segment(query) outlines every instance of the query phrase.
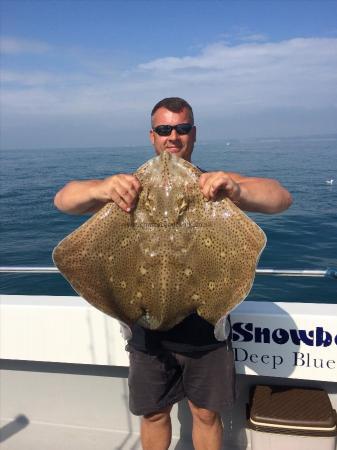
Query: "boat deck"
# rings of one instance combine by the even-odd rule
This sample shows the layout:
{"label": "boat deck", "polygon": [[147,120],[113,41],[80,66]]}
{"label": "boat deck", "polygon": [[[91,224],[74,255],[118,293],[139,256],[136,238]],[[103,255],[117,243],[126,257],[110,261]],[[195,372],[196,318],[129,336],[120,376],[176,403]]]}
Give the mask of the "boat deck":
{"label": "boat deck", "polygon": [[[0,363],[0,409],[1,443],[3,450],[136,450],[141,448],[139,438],[139,418],[132,415],[128,410],[127,357],[117,322],[104,316],[77,298],[60,298],[18,297],[4,296],[1,300]],[[246,409],[250,388],[257,384],[273,384],[285,386],[318,387],[325,389],[329,394],[333,407],[337,410],[337,351],[336,338],[333,334],[337,316],[337,305],[306,305],[305,312],[302,305],[280,303],[270,304],[248,302],[241,305],[232,317],[232,322],[236,335],[233,345],[236,349],[237,383],[238,400],[233,408],[222,411],[224,426],[224,450],[250,450],[250,434],[246,427]],[[170,450],[193,450],[191,439],[191,416],[186,402],[182,401],[172,409],[173,438]],[[253,324],[252,330],[257,330],[256,334],[241,334],[243,324]],[[308,365],[304,357],[298,359],[298,366],[294,366],[294,357],[296,353],[308,354],[311,359]],[[302,341],[296,343],[295,337],[300,335],[301,330]],[[285,339],[292,334],[293,339]]]}

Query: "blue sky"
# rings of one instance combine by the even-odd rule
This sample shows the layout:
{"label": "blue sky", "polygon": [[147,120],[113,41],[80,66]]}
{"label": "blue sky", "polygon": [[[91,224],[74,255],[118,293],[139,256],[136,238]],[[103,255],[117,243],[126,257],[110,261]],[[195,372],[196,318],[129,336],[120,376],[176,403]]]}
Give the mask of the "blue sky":
{"label": "blue sky", "polygon": [[146,144],[149,125],[149,113],[154,103],[166,96],[181,96],[190,101],[195,111],[199,140],[320,134],[336,132],[337,113],[337,2],[328,0],[210,1],[56,1],[1,1],[1,47],[2,51],[1,84],[1,119],[2,147],[41,148]]}

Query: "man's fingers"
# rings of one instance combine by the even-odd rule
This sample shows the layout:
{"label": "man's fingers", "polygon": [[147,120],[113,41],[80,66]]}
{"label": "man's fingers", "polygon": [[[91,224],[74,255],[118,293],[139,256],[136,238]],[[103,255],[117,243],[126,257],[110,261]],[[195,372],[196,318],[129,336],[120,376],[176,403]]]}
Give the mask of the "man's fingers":
{"label": "man's fingers", "polygon": [[117,199],[116,203],[120,204],[119,199],[122,199],[124,203],[130,207],[130,209],[135,200],[136,196],[135,192],[130,190],[129,190],[123,186],[118,186],[115,188],[115,192],[117,195]]}
{"label": "man's fingers", "polygon": [[113,194],[112,192],[111,199],[112,201],[123,210],[127,212],[131,211],[130,210],[130,208],[128,204],[124,201],[122,197],[120,197],[115,191]]}
{"label": "man's fingers", "polygon": [[128,193],[122,192],[118,192],[118,190],[114,190],[111,194],[111,200],[116,204],[122,209],[127,212],[131,212],[130,211],[134,205],[134,200]]}
{"label": "man's fingers", "polygon": [[122,209],[129,212],[134,206],[138,197],[139,193],[141,189],[141,185],[139,181],[135,176],[127,174],[117,174],[119,175],[114,175],[106,179],[103,183],[101,188],[99,192],[99,196],[106,201],[112,201],[118,205]]}
{"label": "man's fingers", "polygon": [[129,187],[129,194],[132,198],[132,204],[134,205],[136,201],[138,198],[139,194],[142,189],[141,185],[137,178],[134,178],[134,180],[132,180],[132,184]]}
{"label": "man's fingers", "polygon": [[202,173],[199,178],[199,185],[202,190],[206,182],[209,177],[209,173]]}
{"label": "man's fingers", "polygon": [[204,196],[208,199],[210,198],[210,191],[212,180],[211,174],[209,173],[205,173],[201,175],[199,179],[199,185],[202,192]]}
{"label": "man's fingers", "polygon": [[219,190],[221,190],[225,192],[230,190],[231,189],[232,181],[226,177],[219,177],[213,180],[210,191],[214,196],[218,193]]}
{"label": "man's fingers", "polygon": [[218,192],[220,188],[222,189],[226,187],[228,180],[223,178],[224,177],[216,176],[215,177],[211,177],[206,181],[202,190],[203,194],[209,199],[214,199]]}
{"label": "man's fingers", "polygon": [[140,191],[141,191],[142,187],[140,182],[136,176],[130,175],[130,180],[133,188],[138,195]]}
{"label": "man's fingers", "polygon": [[206,174],[202,174],[199,180],[200,187],[203,194],[208,200],[214,200],[220,190],[224,192],[227,196],[229,194],[233,191],[234,185],[233,181],[226,173],[220,172],[211,172]]}
{"label": "man's fingers", "polygon": [[138,196],[139,185],[131,180],[126,178],[118,179],[118,183],[114,187],[111,197],[114,202],[120,206],[123,210],[128,211],[133,208],[135,203]]}

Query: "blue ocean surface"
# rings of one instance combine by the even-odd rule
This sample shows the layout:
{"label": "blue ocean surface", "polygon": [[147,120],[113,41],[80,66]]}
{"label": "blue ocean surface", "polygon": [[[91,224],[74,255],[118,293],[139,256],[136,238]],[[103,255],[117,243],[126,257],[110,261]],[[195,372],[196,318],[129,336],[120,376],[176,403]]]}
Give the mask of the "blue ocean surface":
{"label": "blue ocean surface", "polygon": [[[216,170],[232,171],[251,176],[276,178],[292,193],[294,203],[288,211],[278,215],[249,214],[265,231],[268,241],[259,263],[259,268],[298,269],[316,269],[337,268],[337,136],[304,138],[233,140],[226,142],[200,143],[196,146],[193,157],[193,163],[209,171]],[[77,149],[59,149],[3,150],[1,156],[1,197],[0,201],[1,249],[0,266],[52,266],[52,251],[59,241],[86,220],[89,216],[74,216],[63,214],[56,210],[53,204],[53,196],[69,180],[100,179],[116,173],[131,173],[140,165],[153,156],[153,149],[148,146]],[[337,303],[337,280],[322,278],[294,278],[257,276],[248,300],[263,301],[289,301],[323,303]],[[0,274],[2,294],[77,295],[60,274]],[[325,182],[330,179],[336,180],[331,186]]]}

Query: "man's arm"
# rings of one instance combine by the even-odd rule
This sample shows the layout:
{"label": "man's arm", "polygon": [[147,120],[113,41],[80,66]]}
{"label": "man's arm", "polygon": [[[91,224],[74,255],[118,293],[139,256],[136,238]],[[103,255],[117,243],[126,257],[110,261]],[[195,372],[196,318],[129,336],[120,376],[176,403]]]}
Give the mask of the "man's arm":
{"label": "man's arm", "polygon": [[271,214],[282,212],[291,206],[292,202],[291,194],[277,181],[272,179],[264,178],[247,177],[236,173],[226,172],[210,172],[201,174],[199,182],[203,195],[210,200],[215,200],[218,193],[223,192],[229,198],[239,207],[244,211],[259,212]]}
{"label": "man's arm", "polygon": [[[222,192],[243,210],[267,213],[271,214],[280,212],[288,208],[292,202],[291,194],[275,180],[263,178],[246,177],[236,173],[214,172],[201,174],[200,181],[200,187],[205,197],[211,200],[215,200],[218,192]],[[127,174],[118,174],[102,180],[71,181],[56,194],[54,201],[55,206],[61,211],[70,214],[84,214],[96,212],[108,202],[113,201],[125,211],[129,212],[134,207],[141,188],[139,181],[135,176]]]}
{"label": "man's arm", "polygon": [[94,213],[104,206],[108,201],[113,201],[125,211],[130,211],[133,207],[141,189],[139,181],[135,176],[127,174],[117,174],[102,180],[71,181],[62,188],[56,195],[54,199],[55,206],[61,211],[70,214],[79,214]]}

